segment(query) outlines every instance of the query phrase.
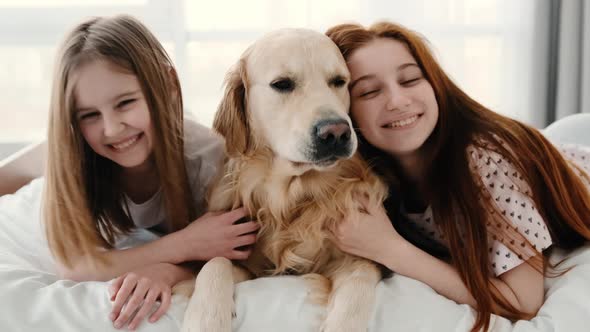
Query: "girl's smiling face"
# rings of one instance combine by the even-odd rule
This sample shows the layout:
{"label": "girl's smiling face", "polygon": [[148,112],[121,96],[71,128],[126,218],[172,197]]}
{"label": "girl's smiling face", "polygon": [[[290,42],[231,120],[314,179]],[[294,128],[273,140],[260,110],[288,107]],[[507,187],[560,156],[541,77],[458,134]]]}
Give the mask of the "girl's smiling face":
{"label": "girl's smiling face", "polygon": [[386,152],[397,159],[416,154],[424,144],[433,131],[437,123],[439,111],[433,88],[424,75],[418,64],[405,45],[397,40],[386,38],[378,38],[353,52],[347,62],[351,75],[350,93],[351,97],[351,115],[356,125],[365,139],[374,146]]}
{"label": "girl's smiling face", "polygon": [[82,135],[90,147],[98,154],[113,161],[124,168],[133,168],[144,165],[151,156],[153,140],[150,112],[138,81],[136,77],[105,61],[95,60],[81,66],[75,73],[77,79],[74,92],[75,96],[75,118],[79,125]]}

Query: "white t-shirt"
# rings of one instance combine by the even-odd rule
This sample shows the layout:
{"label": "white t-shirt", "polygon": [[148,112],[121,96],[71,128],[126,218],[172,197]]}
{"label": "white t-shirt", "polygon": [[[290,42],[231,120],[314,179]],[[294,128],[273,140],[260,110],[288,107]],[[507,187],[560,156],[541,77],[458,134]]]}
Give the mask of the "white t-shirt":
{"label": "white t-shirt", "polygon": [[[197,217],[205,213],[205,196],[212,181],[221,169],[223,159],[225,154],[223,138],[215,132],[191,119],[185,119],[184,124],[184,148],[185,164],[189,183],[193,197],[193,201],[197,209]],[[160,225],[165,227],[166,215],[166,209],[163,199],[163,195],[160,188],[151,198],[144,202],[139,204],[134,203],[131,199],[125,196],[126,203],[128,207],[130,215],[137,228],[147,229]]]}

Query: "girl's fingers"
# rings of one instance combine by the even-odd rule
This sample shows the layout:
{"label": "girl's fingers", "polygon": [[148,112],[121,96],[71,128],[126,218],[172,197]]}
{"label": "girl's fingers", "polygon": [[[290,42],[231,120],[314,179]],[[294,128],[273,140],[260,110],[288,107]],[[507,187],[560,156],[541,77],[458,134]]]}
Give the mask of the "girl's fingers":
{"label": "girl's fingers", "polygon": [[122,285],[117,293],[113,304],[113,308],[109,317],[110,317],[111,321],[115,321],[119,315],[121,310],[123,306],[134,289],[137,283],[137,279],[131,275],[127,275],[124,279]]}
{"label": "girl's fingers", "polygon": [[128,325],[129,330],[135,330],[139,326],[143,320],[152,309],[159,295],[159,292],[152,289],[152,290],[148,291],[147,295],[144,300],[139,311],[136,314],[132,321]]}
{"label": "girl's fingers", "polygon": [[259,223],[253,221],[249,221],[241,224],[238,224],[231,226],[235,235],[241,235],[253,232],[258,230],[260,227]]}
{"label": "girl's fingers", "polygon": [[240,236],[239,236],[236,240],[234,244],[235,245],[234,248],[254,244],[256,241],[256,235],[254,234],[248,234]]}
{"label": "girl's fingers", "polygon": [[149,289],[148,284],[138,283],[134,291],[132,296],[130,297],[121,313],[117,318],[114,323],[115,328],[121,328],[132,316],[137,310],[144,300]]}
{"label": "girl's fingers", "polygon": [[170,306],[171,302],[171,295],[170,291],[166,291],[161,293],[160,300],[161,302],[159,307],[150,317],[148,322],[153,323],[160,319],[163,314],[167,311]]}
{"label": "girl's fingers", "polygon": [[236,250],[234,249],[231,253],[228,258],[230,259],[243,260],[247,259],[250,255],[252,251],[251,249],[243,250]]}
{"label": "girl's fingers", "polygon": [[115,298],[117,294],[117,293],[121,287],[125,278],[125,275],[123,275],[113,280],[113,281],[109,287],[109,293],[111,302],[112,300],[113,302]]}
{"label": "girl's fingers", "polygon": [[232,210],[223,214],[222,215],[223,220],[224,219],[226,223],[231,224],[232,224],[238,220],[246,216],[246,212],[245,208],[241,207],[234,210]]}

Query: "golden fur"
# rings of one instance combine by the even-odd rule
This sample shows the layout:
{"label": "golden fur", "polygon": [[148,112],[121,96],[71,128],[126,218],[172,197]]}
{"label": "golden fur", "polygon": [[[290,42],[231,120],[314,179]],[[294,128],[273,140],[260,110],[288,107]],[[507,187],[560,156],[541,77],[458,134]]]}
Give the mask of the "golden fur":
{"label": "golden fur", "polygon": [[336,167],[321,171],[311,170],[299,176],[289,176],[282,173],[273,162],[272,153],[260,151],[252,156],[233,158],[228,161],[224,170],[224,177],[211,195],[210,206],[211,211],[220,211],[240,206],[244,206],[261,226],[253,252],[249,259],[241,263],[257,277],[268,275],[291,273],[301,274],[310,273],[321,273],[330,277],[334,268],[360,259],[342,253],[332,244],[328,230],[345,217],[344,213],[357,211],[354,195],[366,195],[372,200],[383,200],[385,196],[385,186],[368,169],[366,164],[356,153],[352,158],[340,161]]}
{"label": "golden fur", "polygon": [[[325,117],[334,118],[335,114],[350,123],[348,115],[348,91],[345,83],[342,90],[337,83],[324,90],[315,103],[306,104],[311,93],[294,91],[289,97],[278,95],[280,106],[273,105],[274,92],[257,83],[259,77],[269,77],[261,74],[270,67],[265,51],[271,53],[273,61],[296,73],[303,82],[312,72],[304,70],[309,66],[333,62],[327,73],[338,73],[347,82],[349,76],[346,66],[337,48],[323,35],[305,30],[288,30],[276,33],[258,42],[246,52],[228,77],[224,96],[214,122],[214,128],[225,137],[228,156],[222,176],[211,192],[209,206],[210,211],[222,211],[244,205],[252,218],[260,223],[257,241],[249,258],[233,267],[226,258],[216,258],[208,262],[198,275],[194,293],[188,306],[183,327],[183,331],[229,331],[231,327],[233,284],[249,278],[285,274],[305,275],[313,288],[316,302],[323,292],[329,292],[327,315],[321,331],[365,331],[374,301],[374,289],[382,274],[375,263],[341,252],[330,240],[330,229],[344,218],[345,214],[360,213],[354,196],[363,195],[373,202],[382,202],[386,196],[386,187],[356,152],[356,137],[351,138],[351,156],[341,158],[333,167],[319,167],[312,163],[294,162],[301,154],[290,146],[280,145],[278,135],[285,135],[300,146],[308,139],[290,135],[290,126],[310,126]],[[296,112],[294,121],[282,120],[266,128],[259,121],[274,117],[273,112],[287,108],[291,113]],[[288,48],[284,55],[265,48],[278,42],[282,48]],[[306,46],[303,39],[310,45],[305,56],[296,57],[297,51]],[[266,59],[267,67],[261,68],[253,57]],[[304,84],[310,87],[323,77],[312,75],[311,82]],[[311,62],[300,61],[284,64],[295,58],[309,58]],[[298,130],[304,136],[308,131]],[[314,73],[322,70],[313,67]],[[321,90],[318,84],[313,91]],[[331,98],[331,103],[322,102]],[[270,104],[268,109],[260,110]]]}

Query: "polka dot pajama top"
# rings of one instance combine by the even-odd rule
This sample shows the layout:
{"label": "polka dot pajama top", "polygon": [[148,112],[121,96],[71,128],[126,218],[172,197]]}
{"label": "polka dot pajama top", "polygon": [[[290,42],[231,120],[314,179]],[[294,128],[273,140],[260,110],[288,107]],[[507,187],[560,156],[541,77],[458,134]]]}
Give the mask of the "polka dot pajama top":
{"label": "polka dot pajama top", "polygon": [[[470,165],[476,176],[480,176],[483,184],[497,206],[497,211],[503,214],[517,230],[531,243],[538,252],[542,252],[553,243],[545,222],[538,212],[531,195],[529,186],[511,164],[496,152],[482,148],[470,147],[467,152],[471,158]],[[527,257],[519,257],[498,240],[489,237],[488,241],[489,247],[490,269],[498,276],[522,264]],[[413,228],[440,245],[444,245],[444,236],[433,221],[432,211],[429,206],[423,213],[406,213],[402,206],[402,212],[412,224]],[[557,147],[566,159],[590,174],[590,147],[585,147],[574,145],[563,145]],[[583,178],[583,182],[590,188],[590,183]],[[575,173],[579,175],[579,171],[574,168]]]}

